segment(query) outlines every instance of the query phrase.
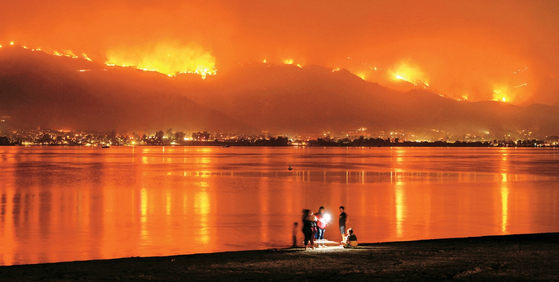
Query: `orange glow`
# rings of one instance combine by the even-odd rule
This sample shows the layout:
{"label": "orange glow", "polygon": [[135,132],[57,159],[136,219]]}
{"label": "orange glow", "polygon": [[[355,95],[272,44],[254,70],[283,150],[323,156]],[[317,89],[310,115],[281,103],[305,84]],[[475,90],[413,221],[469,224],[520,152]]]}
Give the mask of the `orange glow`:
{"label": "orange glow", "polygon": [[294,62],[294,60],[292,59],[287,59],[283,60],[283,63],[289,65],[293,64]]}
{"label": "orange glow", "polygon": [[492,100],[494,101],[505,102],[510,102],[511,99],[510,98],[508,94],[508,92],[506,88],[499,88],[499,90],[495,90],[492,92],[494,92]]}
{"label": "orange glow", "polygon": [[469,101],[488,101],[493,99],[494,84],[514,86],[527,85],[507,94],[506,101],[516,104],[530,103],[557,104],[559,83],[557,72],[559,65],[554,46],[559,46],[558,22],[559,5],[551,5],[546,1],[532,1],[512,0],[503,5],[500,1],[460,1],[443,5],[433,0],[420,1],[404,0],[402,5],[396,5],[390,1],[353,1],[349,3],[330,0],[321,1],[319,10],[314,2],[303,2],[292,5],[283,1],[240,1],[233,4],[228,0],[206,1],[117,1],[101,1],[91,5],[82,1],[62,0],[55,8],[47,1],[12,1],[7,7],[0,5],[0,40],[4,47],[22,42],[29,47],[38,46],[67,55],[60,50],[73,50],[78,57],[84,51],[92,61],[103,62],[111,61],[118,66],[125,65],[175,75],[182,72],[198,73],[203,76],[215,73],[216,69],[229,69],[246,62],[261,62],[265,56],[267,62],[282,63],[287,55],[296,60],[288,63],[303,62],[304,66],[340,67],[354,73],[368,71],[365,79],[388,87],[395,82],[407,81],[421,88],[433,88],[443,95],[457,99],[467,92]]}
{"label": "orange glow", "polygon": [[416,85],[420,84],[424,85],[429,86],[427,82],[427,76],[418,66],[412,65],[409,62],[403,61],[397,65],[391,70],[389,72],[394,79],[406,81]]}
{"label": "orange glow", "polygon": [[157,71],[172,76],[181,73],[193,73],[198,74],[204,78],[208,75],[216,75],[215,59],[210,53],[199,46],[195,44],[189,44],[185,46],[174,44],[163,44],[158,44],[154,47],[149,46],[116,48],[110,49],[107,53],[108,60],[105,64],[109,66],[119,65],[125,67],[132,66],[145,71]]}
{"label": "orange glow", "polygon": [[362,79],[365,80],[365,74],[360,72],[361,73],[356,73],[354,74]]}

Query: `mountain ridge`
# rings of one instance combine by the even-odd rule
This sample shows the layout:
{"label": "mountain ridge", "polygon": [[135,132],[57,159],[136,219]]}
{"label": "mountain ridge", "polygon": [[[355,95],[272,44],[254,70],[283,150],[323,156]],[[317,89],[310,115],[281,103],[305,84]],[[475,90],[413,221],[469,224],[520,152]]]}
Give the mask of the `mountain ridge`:
{"label": "mountain ridge", "polygon": [[183,74],[171,78],[159,73],[120,67],[112,67],[82,59],[53,56],[43,53],[12,47],[0,49],[0,112],[12,115],[13,126],[48,126],[58,128],[66,127],[101,130],[163,130],[169,128],[188,131],[251,132],[269,131],[278,134],[319,134],[323,132],[342,133],[365,127],[372,131],[402,130],[419,132],[437,129],[459,136],[466,133],[489,132],[499,135],[529,130],[544,135],[556,135],[559,131],[559,107],[537,104],[523,107],[501,102],[487,101],[477,102],[459,101],[441,96],[431,91],[419,89],[402,92],[360,78],[344,69],[335,71],[319,66],[308,66],[255,64],[222,71],[203,80],[195,74]]}

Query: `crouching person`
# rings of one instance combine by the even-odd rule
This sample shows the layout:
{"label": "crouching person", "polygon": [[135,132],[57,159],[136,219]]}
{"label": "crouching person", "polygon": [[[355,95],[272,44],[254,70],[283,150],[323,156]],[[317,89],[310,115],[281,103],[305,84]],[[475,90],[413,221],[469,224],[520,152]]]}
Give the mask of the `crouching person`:
{"label": "crouching person", "polygon": [[347,231],[347,235],[344,241],[344,248],[354,248],[358,246],[357,238],[355,234],[354,233],[352,228],[349,228]]}

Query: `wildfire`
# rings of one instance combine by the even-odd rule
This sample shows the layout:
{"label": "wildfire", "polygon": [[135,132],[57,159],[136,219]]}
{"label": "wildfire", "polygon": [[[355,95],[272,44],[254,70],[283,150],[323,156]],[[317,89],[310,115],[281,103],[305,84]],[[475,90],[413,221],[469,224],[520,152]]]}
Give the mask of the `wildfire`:
{"label": "wildfire", "polygon": [[406,81],[413,84],[417,86],[419,84],[423,85],[428,87],[429,86],[426,75],[424,73],[418,66],[414,66],[405,61],[403,61],[392,70],[388,71],[395,80],[401,80]]}
{"label": "wildfire", "polygon": [[506,101],[510,100],[507,94],[507,91],[506,91],[501,88],[502,89],[493,90],[493,101],[508,102]]}
{"label": "wildfire", "polygon": [[129,47],[109,50],[107,54],[108,61],[105,64],[109,66],[119,65],[120,66],[132,66],[145,71],[155,71],[163,73],[169,76],[174,76],[179,73],[193,73],[198,74],[204,79],[209,75],[216,75],[215,63],[215,59],[209,52],[194,44],[190,44],[186,46],[179,46],[175,44],[159,44],[154,47],[152,46]]}
{"label": "wildfire", "polygon": [[363,73],[356,73],[354,74],[363,80],[365,80],[365,74]]}
{"label": "wildfire", "polygon": [[294,62],[294,60],[292,59],[287,59],[283,60],[283,63],[289,65],[293,64]]}

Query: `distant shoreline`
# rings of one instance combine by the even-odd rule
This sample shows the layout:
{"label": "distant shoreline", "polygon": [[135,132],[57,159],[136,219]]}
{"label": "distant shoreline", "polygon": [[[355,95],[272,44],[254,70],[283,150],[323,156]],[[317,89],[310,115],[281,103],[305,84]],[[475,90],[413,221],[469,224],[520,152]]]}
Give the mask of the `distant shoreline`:
{"label": "distant shoreline", "polygon": [[168,281],[191,280],[319,280],[377,279],[382,280],[447,280],[451,279],[484,280],[559,280],[559,233],[531,234],[424,240],[417,241],[362,244],[356,249],[345,249],[337,247],[305,251],[301,248],[276,249],[157,257],[129,258],[8,266],[0,266],[0,275],[3,281],[22,281],[41,280],[45,281],[92,280],[163,280]]}
{"label": "distant shoreline", "polygon": [[[365,145],[361,146],[353,145],[319,145],[315,144],[303,145],[270,145],[233,143],[213,142],[203,142],[190,142],[182,144],[153,144],[131,145],[112,145],[109,147],[225,147],[223,148],[232,147],[282,147],[287,148],[292,147],[301,148],[305,147],[332,148],[344,148],[348,147],[357,148],[371,148],[394,147],[420,147],[443,148],[451,147],[458,148],[470,147],[477,148],[558,148],[559,145],[549,145],[545,146],[537,145],[515,146],[505,146],[486,144],[479,142],[470,143],[466,142],[445,143],[443,142],[417,142],[395,143],[384,145]],[[58,144],[36,145],[6,144],[0,144],[0,147],[82,147],[100,148],[103,146],[97,145],[80,145],[66,144],[62,145]]]}

